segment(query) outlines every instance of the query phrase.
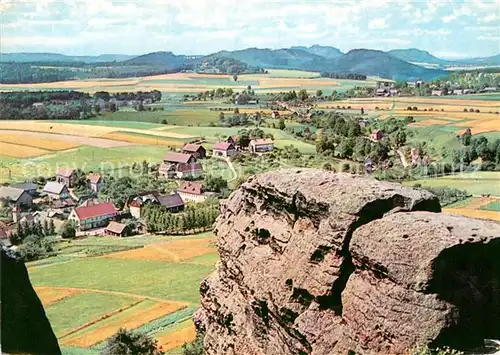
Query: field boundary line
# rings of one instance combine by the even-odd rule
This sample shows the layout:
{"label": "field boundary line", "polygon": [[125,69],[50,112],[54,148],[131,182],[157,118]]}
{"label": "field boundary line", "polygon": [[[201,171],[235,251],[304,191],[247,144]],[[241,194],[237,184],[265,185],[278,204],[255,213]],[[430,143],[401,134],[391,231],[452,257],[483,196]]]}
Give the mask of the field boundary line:
{"label": "field boundary line", "polygon": [[84,324],[66,333],[59,337],[60,341],[62,339],[78,332],[101,321],[105,320],[117,314],[124,312],[124,311],[132,308],[141,303],[145,301],[145,299],[143,299],[132,303],[126,306],[114,311],[108,313],[98,318]]}

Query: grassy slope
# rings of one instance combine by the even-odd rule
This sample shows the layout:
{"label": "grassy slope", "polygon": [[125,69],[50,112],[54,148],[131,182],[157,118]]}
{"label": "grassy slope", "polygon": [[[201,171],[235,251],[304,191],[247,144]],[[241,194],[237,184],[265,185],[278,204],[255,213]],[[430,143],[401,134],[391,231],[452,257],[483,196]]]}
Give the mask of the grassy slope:
{"label": "grassy slope", "polygon": [[56,336],[60,336],[80,326],[104,315],[134,302],[134,298],[108,294],[88,293],[83,293],[65,299],[55,303],[46,308],[46,312]]}
{"label": "grassy slope", "polygon": [[35,268],[29,273],[32,284],[36,286],[54,286],[98,289],[108,291],[118,291],[162,298],[167,300],[184,301],[195,303],[199,303],[199,296],[198,291],[199,283],[212,269],[211,267],[191,264],[179,264],[160,262],[119,259],[95,258],[86,258],[88,259],[77,260],[61,264],[55,264],[42,268]]}
{"label": "grassy slope", "polygon": [[[109,148],[101,148],[85,146],[74,150],[31,159],[11,159],[0,155],[0,163],[11,168],[13,181],[23,181],[28,178],[42,175],[47,176],[53,175],[57,167],[67,165],[79,168],[85,171],[93,170],[118,171],[126,165],[136,162],[140,162],[144,160],[151,162],[159,162],[166,152],[166,148],[159,146],[140,146]],[[7,169],[0,169],[2,173],[0,177],[1,182],[9,182]]]}
{"label": "grassy slope", "polygon": [[411,186],[415,184],[420,184],[425,187],[448,187],[463,190],[475,195],[488,194],[496,196],[500,196],[500,184],[497,183],[500,181],[500,172],[476,172],[472,173],[465,173],[456,175],[452,175],[438,178],[431,178],[407,182],[404,184]]}

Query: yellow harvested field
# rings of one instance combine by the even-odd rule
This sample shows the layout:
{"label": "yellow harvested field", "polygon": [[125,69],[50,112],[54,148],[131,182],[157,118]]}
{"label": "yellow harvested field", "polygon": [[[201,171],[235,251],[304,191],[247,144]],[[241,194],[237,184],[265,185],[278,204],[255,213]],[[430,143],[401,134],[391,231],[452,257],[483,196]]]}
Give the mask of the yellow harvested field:
{"label": "yellow harvested field", "polygon": [[[104,79],[82,80],[74,80],[58,82],[44,83],[29,84],[30,90],[36,91],[41,89],[54,88],[56,87],[62,89],[83,89],[95,87],[114,86],[133,86],[139,84],[142,78],[120,79],[110,79],[106,78]],[[22,88],[26,87],[26,84],[9,84],[7,85],[1,85],[9,89]]]}
{"label": "yellow harvested field", "polygon": [[284,88],[300,86],[301,87],[308,87],[306,86],[316,87],[324,85],[325,86],[337,86],[340,84],[336,81],[331,79],[311,79],[289,78],[271,78],[259,80],[259,88]]}
{"label": "yellow harvested field", "polygon": [[[23,134],[28,134],[26,132],[45,133],[56,134],[73,137],[77,136],[84,137],[100,137],[110,133],[118,131],[154,135],[170,138],[195,138],[195,136],[177,133],[139,129],[120,127],[121,128],[92,125],[65,123],[60,123],[36,121],[12,121],[0,120],[0,130],[9,130],[23,132]],[[131,145],[120,142],[114,142],[117,144],[123,146]],[[70,138],[74,140],[76,138]],[[85,143],[83,144],[92,145]]]}
{"label": "yellow harvested field", "polygon": [[16,158],[26,158],[42,156],[50,153],[50,151],[28,146],[23,146],[23,145],[0,142],[0,155]]}
{"label": "yellow harvested field", "polygon": [[59,301],[65,298],[75,295],[81,291],[73,289],[55,288],[41,286],[39,287],[35,287],[35,290],[42,303],[45,307],[51,304]]}
{"label": "yellow harvested field", "polygon": [[161,243],[148,245],[142,248],[121,252],[106,255],[105,258],[130,259],[155,261],[178,262],[195,257],[215,252],[216,250],[212,244],[213,240],[204,238],[205,239],[195,239],[177,240],[170,242]]}
{"label": "yellow harvested field", "polygon": [[63,344],[81,347],[89,347],[101,342],[113,335],[120,328],[135,329],[156,319],[172,313],[186,306],[186,304],[178,302],[160,302],[147,309],[132,314],[125,317],[110,318],[103,321],[103,324],[97,327],[92,331],[77,337],[73,337],[63,342]]}
{"label": "yellow harvested field", "polygon": [[112,132],[114,133],[109,133],[101,137],[108,139],[128,142],[136,144],[145,145],[155,145],[170,146],[181,147],[185,144],[183,142],[174,140],[158,139],[139,136],[131,135],[124,133],[116,132]]}
{"label": "yellow harvested field", "polygon": [[102,126],[64,123],[60,123],[36,121],[26,121],[0,121],[0,130],[9,130],[30,131],[52,133],[67,135],[95,137],[109,133],[118,130],[115,128]]}
{"label": "yellow harvested field", "polygon": [[456,100],[456,105],[451,105],[437,102],[425,103],[403,102],[397,102],[395,107],[399,110],[403,110],[409,106],[417,106],[419,110],[432,109],[436,112],[462,112],[465,108],[468,110],[471,108],[475,109],[479,109],[483,113],[489,113],[490,111],[493,113],[500,111],[500,107],[495,105],[491,104],[489,106],[484,103],[480,105],[466,104],[462,104],[462,100]]}
{"label": "yellow harvested field", "polygon": [[432,97],[403,97],[401,98],[388,98],[387,100],[399,102],[418,103],[426,103],[440,105],[447,105],[460,107],[464,108],[466,106],[469,108],[475,108],[481,106],[494,106],[499,107],[499,105],[495,105],[493,101],[489,100],[460,99],[451,99]]}
{"label": "yellow harvested field", "polygon": [[[458,127],[462,127],[471,128],[473,134],[495,131],[500,131],[500,117],[497,119],[481,120],[477,120],[462,122],[455,125]],[[464,129],[457,132],[458,133],[462,133],[466,130]]]}
{"label": "yellow harvested field", "polygon": [[7,143],[16,144],[20,144],[32,147],[44,149],[52,151],[57,151],[71,149],[76,148],[80,146],[80,144],[56,140],[44,139],[33,137],[27,137],[17,133],[6,133],[0,132],[0,142]]}
{"label": "yellow harvested field", "polygon": [[474,218],[483,219],[487,219],[491,220],[500,221],[500,212],[494,211],[482,210],[466,208],[448,208],[450,209],[445,208],[444,207],[443,212],[451,214],[461,215]]}
{"label": "yellow harvested field", "polygon": [[168,351],[180,347],[186,343],[189,343],[194,341],[196,337],[196,330],[194,324],[191,319],[180,324],[178,328],[173,331],[167,331],[163,333],[159,333],[154,336],[157,341],[164,351]]}
{"label": "yellow harvested field", "polygon": [[429,119],[421,121],[420,121],[410,124],[410,126],[421,127],[431,126],[436,125],[444,125],[452,123],[453,122],[443,120],[433,119]]}

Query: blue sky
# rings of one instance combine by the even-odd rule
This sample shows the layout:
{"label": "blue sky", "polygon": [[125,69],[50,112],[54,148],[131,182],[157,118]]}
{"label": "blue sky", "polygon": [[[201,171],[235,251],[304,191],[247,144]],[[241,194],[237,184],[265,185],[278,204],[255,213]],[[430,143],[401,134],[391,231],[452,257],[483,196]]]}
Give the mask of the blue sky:
{"label": "blue sky", "polygon": [[163,50],[181,54],[205,54],[224,49],[231,50],[252,47],[281,48],[296,45],[331,45],[345,51],[355,48],[388,49],[419,47],[443,58],[457,58],[500,54],[500,0],[432,0],[422,1],[400,0],[385,1],[377,0],[316,0],[312,1],[274,0],[121,0],[0,0],[1,22],[0,52],[55,52],[76,55],[89,55],[109,53],[138,54]]}

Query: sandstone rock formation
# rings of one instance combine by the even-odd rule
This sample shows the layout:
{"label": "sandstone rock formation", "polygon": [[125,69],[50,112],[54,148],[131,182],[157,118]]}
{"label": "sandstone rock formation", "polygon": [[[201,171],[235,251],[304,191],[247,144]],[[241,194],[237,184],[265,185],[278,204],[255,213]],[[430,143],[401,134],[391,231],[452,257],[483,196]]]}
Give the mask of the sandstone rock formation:
{"label": "sandstone rock formation", "polygon": [[1,277],[1,349],[3,353],[18,354],[56,355],[61,354],[56,337],[46,316],[42,305],[29,280],[27,270],[23,262],[17,259],[11,254],[0,247],[1,251],[0,259]]}
{"label": "sandstone rock formation", "polygon": [[466,347],[481,344],[485,337],[500,337],[500,227],[498,223],[451,216],[439,213],[441,209],[437,198],[426,192],[403,187],[399,185],[351,175],[329,173],[311,169],[296,169],[263,174],[250,179],[226,201],[216,225],[217,242],[221,260],[215,273],[201,283],[202,307],[196,315],[196,324],[205,334],[204,346],[207,354],[255,355],[260,354],[308,354],[321,355],[344,354],[400,354],[413,347],[424,344]]}

